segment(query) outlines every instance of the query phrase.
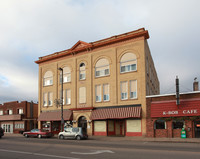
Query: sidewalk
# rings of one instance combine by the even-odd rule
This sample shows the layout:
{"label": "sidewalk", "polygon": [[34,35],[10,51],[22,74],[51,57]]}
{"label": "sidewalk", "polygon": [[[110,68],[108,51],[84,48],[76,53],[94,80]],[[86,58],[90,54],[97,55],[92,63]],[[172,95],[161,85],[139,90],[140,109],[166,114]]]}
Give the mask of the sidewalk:
{"label": "sidewalk", "polygon": [[108,141],[128,141],[145,142],[168,142],[185,143],[200,143],[200,138],[188,138],[184,139],[180,138],[155,138],[139,137],[115,137],[99,136],[89,136],[89,139],[93,140]]}
{"label": "sidewalk", "polygon": [[[122,141],[145,142],[168,142],[185,143],[200,143],[200,138],[188,138],[184,139],[180,138],[155,138],[139,137],[118,137],[112,136],[114,137],[108,136],[89,136],[89,140],[104,141],[116,141],[114,142]],[[23,137],[23,135],[21,134],[4,134],[4,136],[10,137],[8,136],[15,137]],[[56,139],[57,137],[57,135],[56,135],[52,138]]]}

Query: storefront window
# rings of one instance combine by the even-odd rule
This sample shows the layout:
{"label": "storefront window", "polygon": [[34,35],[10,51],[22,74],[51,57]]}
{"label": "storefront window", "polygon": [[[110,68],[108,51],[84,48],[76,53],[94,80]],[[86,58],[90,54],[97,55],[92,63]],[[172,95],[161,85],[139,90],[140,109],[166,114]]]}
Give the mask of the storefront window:
{"label": "storefront window", "polygon": [[172,124],[172,128],[175,129],[182,129],[184,125],[184,121],[183,120],[179,121],[173,120]]}
{"label": "storefront window", "polygon": [[166,122],[163,120],[156,120],[154,124],[154,129],[166,129]]}

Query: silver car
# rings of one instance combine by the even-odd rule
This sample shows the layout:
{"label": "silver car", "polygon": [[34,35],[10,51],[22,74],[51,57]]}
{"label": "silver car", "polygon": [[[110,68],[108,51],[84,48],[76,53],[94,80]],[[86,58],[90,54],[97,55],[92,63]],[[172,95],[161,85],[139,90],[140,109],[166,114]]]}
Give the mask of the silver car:
{"label": "silver car", "polygon": [[87,139],[88,137],[88,136],[85,129],[81,127],[77,127],[75,128],[65,128],[64,131],[59,133],[58,136],[59,139],[78,139],[76,140]]}

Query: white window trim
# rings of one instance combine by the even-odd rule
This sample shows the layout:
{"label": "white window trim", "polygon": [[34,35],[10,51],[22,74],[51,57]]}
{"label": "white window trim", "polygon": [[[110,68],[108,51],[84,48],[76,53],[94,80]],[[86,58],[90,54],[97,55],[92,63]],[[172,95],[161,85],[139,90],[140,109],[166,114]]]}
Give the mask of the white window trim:
{"label": "white window trim", "polygon": [[[133,72],[137,71],[137,59],[135,59],[133,60],[123,61],[122,63],[120,60],[120,73],[122,73]],[[135,63],[136,67],[136,69],[134,70],[126,71],[126,70],[123,72],[121,70],[121,66],[122,68],[121,64],[128,62],[132,62],[130,61],[136,61],[136,65]],[[125,65],[125,67],[128,66],[132,67],[130,66],[132,65]]]}
{"label": "white window trim", "polygon": [[[100,77],[109,76],[110,74],[110,69],[109,65],[102,65],[104,66],[96,67],[95,68],[95,77],[98,77],[96,78]],[[96,73],[97,72],[96,69],[98,68],[105,67],[108,66],[108,69],[104,69],[100,70],[104,72],[104,74],[102,75],[97,76]],[[108,70],[108,74],[106,74],[105,75],[105,70]]]}

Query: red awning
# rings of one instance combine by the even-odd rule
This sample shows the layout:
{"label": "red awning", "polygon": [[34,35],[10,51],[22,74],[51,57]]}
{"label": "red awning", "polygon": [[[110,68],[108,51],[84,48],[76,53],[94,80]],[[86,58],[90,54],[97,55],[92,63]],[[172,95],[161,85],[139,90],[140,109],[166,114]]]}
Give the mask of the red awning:
{"label": "red awning", "polygon": [[[61,121],[61,111],[57,111],[55,112],[42,112],[39,117],[38,120],[39,121]],[[67,111],[63,111],[63,116],[64,120],[71,120],[72,115],[72,111],[68,110]]]}
{"label": "red awning", "polygon": [[121,107],[119,108],[107,108],[97,109],[93,110],[91,116],[91,120],[95,120],[108,119],[117,119],[134,118],[140,118],[141,116],[141,107]]}

